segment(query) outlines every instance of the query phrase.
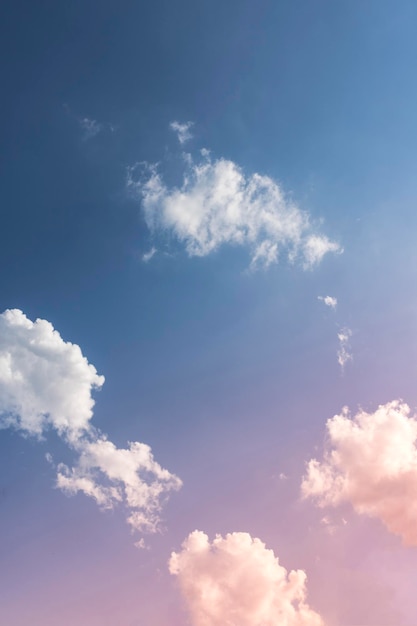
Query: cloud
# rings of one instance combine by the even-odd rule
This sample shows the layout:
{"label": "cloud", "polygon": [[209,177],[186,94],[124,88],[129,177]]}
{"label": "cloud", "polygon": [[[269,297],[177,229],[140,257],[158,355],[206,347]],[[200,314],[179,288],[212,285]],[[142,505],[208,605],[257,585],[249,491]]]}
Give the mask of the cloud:
{"label": "cloud", "polygon": [[144,443],[132,442],[127,449],[119,449],[102,435],[90,441],[84,439],[79,441],[76,447],[79,457],[77,464],[72,469],[63,464],[58,465],[57,486],[69,494],[74,494],[80,491],[93,498],[102,508],[112,508],[117,502],[124,502],[129,511],[128,522],[134,530],[153,532],[157,530],[159,522],[160,500],[169,491],[178,489],[181,485],[181,481],[158,464],[154,459],[150,447]]}
{"label": "cloud", "polygon": [[195,163],[190,155],[185,155],[183,181],[180,187],[167,187],[155,165],[147,166],[146,175],[137,180],[138,166],[134,166],[128,170],[127,183],[128,189],[140,198],[146,222],[152,233],[166,232],[171,234],[184,245],[189,256],[206,256],[225,245],[244,246],[249,249],[252,268],[265,267],[277,262],[284,250],[290,262],[299,261],[305,269],[315,267],[328,252],[341,253],[340,246],[313,228],[309,215],[300,209],[284,195],[279,184],[269,177],[256,174],[247,177],[236,163],[222,158],[212,160],[208,151],[203,151],[200,162]]}
{"label": "cloud", "polygon": [[337,299],[336,297],[328,296],[318,296],[318,300],[322,301],[325,305],[335,310],[337,306]]}
{"label": "cloud", "polygon": [[153,257],[157,252],[157,249],[153,246],[150,250],[142,255],[142,260],[146,263],[148,263]]}
{"label": "cloud", "polygon": [[315,459],[309,461],[306,474],[302,481],[301,491],[304,498],[312,498],[319,507],[336,506],[348,501],[357,513],[380,519],[390,532],[400,536],[406,545],[417,546],[417,451],[416,447],[417,433],[417,419],[410,416],[410,408],[398,400],[380,406],[374,413],[358,412],[352,419],[346,407],[342,412],[327,421],[327,431],[328,445],[321,462]]}
{"label": "cloud", "polygon": [[178,577],[181,590],[191,615],[193,626],[275,626],[324,626],[321,617],[306,604],[306,573],[302,570],[287,572],[273,553],[257,538],[253,539],[248,533],[238,532],[227,534],[225,538],[218,534],[211,544],[207,535],[200,531],[193,531],[183,543],[181,553],[172,553],[169,563],[169,571]]}
{"label": "cloud", "polygon": [[0,420],[3,427],[13,427],[30,435],[41,436],[48,427],[52,427],[62,436],[72,441],[78,438],[82,431],[88,430],[93,413],[94,400],[91,392],[104,384],[104,377],[98,375],[96,370],[83,355],[78,345],[63,341],[58,333],[48,321],[39,319],[34,324],[19,309],[5,311],[0,317]]}
{"label": "cloud", "polygon": [[[83,355],[78,345],[63,341],[60,335],[48,321],[39,319],[32,323],[19,309],[5,311],[0,317],[0,427],[13,428],[25,435],[44,437],[51,428],[67,443],[75,456],[75,463],[71,468],[61,463],[57,468],[57,486],[70,495],[81,491],[95,500],[101,508],[110,508],[119,503],[123,503],[128,512],[127,522],[136,530],[154,531],[158,528],[161,500],[169,491],[179,489],[181,480],[161,467],[154,459],[149,445],[132,441],[126,449],[117,448],[107,437],[91,424],[94,404],[92,392],[103,385],[104,379]],[[53,463],[52,455],[47,454],[48,462]]]}
{"label": "cloud", "polygon": [[350,339],[352,335],[352,331],[348,328],[345,327],[338,333],[339,347],[337,354],[338,362],[343,372],[345,366],[347,362],[353,359],[353,356],[351,352]]}
{"label": "cloud", "polygon": [[193,122],[178,123],[178,121],[174,121],[170,123],[170,129],[174,131],[177,135],[178,140],[180,143],[182,145],[191,139],[193,136],[190,130],[193,126]]}
{"label": "cloud", "polygon": [[103,125],[93,119],[86,117],[79,119],[79,123],[84,132],[84,140],[91,139],[103,130]]}

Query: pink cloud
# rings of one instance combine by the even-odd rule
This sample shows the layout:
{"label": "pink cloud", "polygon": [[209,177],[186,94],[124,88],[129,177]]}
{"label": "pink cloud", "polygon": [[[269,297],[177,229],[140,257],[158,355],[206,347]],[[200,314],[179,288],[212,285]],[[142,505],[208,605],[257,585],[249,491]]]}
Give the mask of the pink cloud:
{"label": "pink cloud", "polygon": [[266,548],[264,543],[246,533],[234,532],[224,537],[217,535],[211,544],[206,534],[196,530],[190,534],[183,544],[181,552],[172,554],[169,563],[170,573],[178,576],[180,587],[191,615],[193,626],[277,626],[324,626],[321,617],[306,604],[306,575],[303,569],[289,572],[281,565],[272,550]]}
{"label": "pink cloud", "polygon": [[314,459],[309,461],[301,489],[303,496],[313,498],[320,507],[336,506],[344,502],[350,502],[357,513],[379,518],[392,533],[400,536],[405,544],[417,546],[417,451],[416,447],[417,431],[417,420],[410,416],[410,410],[407,405],[397,400],[380,406],[374,413],[359,412],[352,418],[347,409],[327,421],[328,447],[321,462]]}

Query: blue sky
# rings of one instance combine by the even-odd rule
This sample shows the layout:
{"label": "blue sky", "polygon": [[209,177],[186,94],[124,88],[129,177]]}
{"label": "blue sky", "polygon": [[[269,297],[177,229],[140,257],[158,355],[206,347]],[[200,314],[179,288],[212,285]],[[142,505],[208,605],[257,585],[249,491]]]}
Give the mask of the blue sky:
{"label": "blue sky", "polygon": [[[416,178],[417,83],[415,76],[417,6],[414,2],[385,0],[338,2],[297,0],[205,2],[78,0],[69,3],[4,1],[0,10],[2,88],[0,133],[2,226],[0,230],[0,310],[21,309],[30,320],[47,319],[66,341],[79,345],[85,357],[107,379],[95,398],[93,423],[120,449],[132,441],[149,443],[159,464],[181,478],[184,486],[162,508],[160,533],[144,536],[149,549],[137,550],[120,506],[104,512],[81,493],[69,498],[55,487],[55,473],[44,454],[71,465],[74,450],[55,432],[47,432],[43,442],[13,427],[0,430],[1,553],[7,566],[0,573],[0,620],[11,626],[35,625],[218,626],[225,615],[203,624],[192,612],[185,560],[177,581],[167,570],[170,554],[196,529],[209,535],[246,532],[261,538],[287,568],[308,571],[308,602],[328,626],[412,626],[417,618],[417,607],[407,580],[416,565],[415,547],[407,547],[379,521],[358,514],[354,498],[343,511],[347,531],[323,532],[322,511],[300,501],[300,484],[308,459],[321,456],[327,420],[348,405],[354,415],[360,407],[369,412],[400,397],[413,409],[417,405]],[[233,162],[248,182],[255,172],[268,177],[285,195],[285,207],[295,205],[310,218],[311,230],[340,246],[308,268],[286,260],[285,245],[277,263],[251,271],[251,246],[225,243],[209,253],[192,257],[175,223],[162,222],[153,230],[148,227],[143,187],[132,191],[127,184],[129,168],[138,163],[156,164],[167,193],[155,209],[163,211],[164,201],[205,163],[201,150],[210,149],[210,163]],[[192,122],[190,140],[181,145],[169,124]],[[350,333],[348,351],[352,356],[341,369],[337,357],[342,332]],[[335,311],[317,298],[329,295],[338,299]],[[158,252],[146,263],[142,257],[154,247]],[[381,572],[381,562],[393,574],[390,581]],[[311,614],[301,626],[317,626]],[[188,171],[184,151],[194,159]]]}

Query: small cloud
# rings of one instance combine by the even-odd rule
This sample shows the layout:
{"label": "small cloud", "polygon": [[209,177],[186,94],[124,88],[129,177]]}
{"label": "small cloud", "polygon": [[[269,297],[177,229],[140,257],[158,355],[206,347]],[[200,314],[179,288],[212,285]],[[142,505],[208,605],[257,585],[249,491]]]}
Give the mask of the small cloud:
{"label": "small cloud", "polygon": [[324,626],[323,619],[306,603],[306,573],[302,570],[293,570],[289,572],[282,566],[272,550],[268,549],[261,540],[243,532],[228,533],[224,538],[217,534],[212,543],[206,534],[196,530],[189,535],[182,545],[182,550],[178,553],[173,552],[169,562],[169,572],[178,577],[179,585],[191,616],[192,626],[225,626],[225,624],[244,626],[275,626],[279,624],[290,626]]}
{"label": "small cloud", "polygon": [[305,259],[304,264],[304,269],[310,269],[319,263],[326,254],[330,252],[333,253],[342,254],[343,250],[337,242],[333,242],[323,235],[314,234],[308,237],[304,245],[304,255]]}
{"label": "small cloud", "polygon": [[318,300],[321,301],[327,306],[335,310],[337,306],[337,299],[336,297],[328,296],[318,296]]}
{"label": "small cloud", "polygon": [[[380,406],[374,413],[359,411],[353,418],[346,407],[337,415],[327,421],[327,444],[322,461],[310,459],[301,487],[302,497],[313,499],[320,508],[335,507],[348,501],[358,514],[380,519],[390,532],[401,537],[405,545],[417,547],[417,507],[414,502],[417,491],[417,416],[410,416],[410,409],[407,404],[397,400]],[[326,515],[322,520],[323,525],[329,519]],[[347,524],[346,520],[342,518],[342,524]]]}
{"label": "small cloud", "polygon": [[143,262],[148,263],[153,257],[157,252],[157,249],[154,247],[152,247],[149,251],[143,254],[142,257]]}
{"label": "small cloud", "polygon": [[321,518],[320,523],[324,528],[329,535],[333,535],[344,526],[347,524],[347,521],[343,518],[339,521],[336,520],[327,515]]}
{"label": "small cloud", "polygon": [[84,132],[83,140],[88,140],[93,138],[103,130],[103,125],[91,118],[86,117],[79,119],[79,123]]}
{"label": "small cloud", "polygon": [[347,362],[352,360],[353,356],[351,352],[350,339],[352,335],[352,331],[350,329],[345,327],[338,333],[339,347],[337,354],[338,362],[343,372]]}
{"label": "small cloud", "polygon": [[175,132],[180,143],[182,145],[191,139],[193,136],[190,130],[195,123],[188,121],[190,122],[181,123],[177,121],[174,121],[169,124],[171,130]]}
{"label": "small cloud", "polygon": [[281,472],[279,475],[279,479],[282,481],[284,481],[288,479],[288,477],[285,473]]}

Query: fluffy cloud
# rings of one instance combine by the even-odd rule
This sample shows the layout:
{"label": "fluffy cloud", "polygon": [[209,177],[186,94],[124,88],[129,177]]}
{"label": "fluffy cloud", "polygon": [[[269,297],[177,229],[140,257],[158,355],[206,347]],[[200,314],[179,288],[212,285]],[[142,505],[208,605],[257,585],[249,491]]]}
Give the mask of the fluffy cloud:
{"label": "fluffy cloud", "polygon": [[91,391],[102,386],[104,379],[83,355],[78,345],[66,342],[48,321],[39,319],[32,323],[20,310],[6,310],[0,317],[0,426],[4,428],[11,427],[27,435],[44,436],[50,428],[54,429],[75,454],[75,465],[71,468],[62,464],[58,465],[57,486],[71,495],[79,491],[93,498],[102,508],[111,508],[118,503],[123,503],[127,508],[129,525],[138,530],[155,531],[158,525],[161,499],[170,491],[181,487],[181,480],[163,468],[154,460],[150,447],[143,443],[133,442],[125,449],[118,449],[105,435],[91,425],[94,402]]}
{"label": "fluffy cloud", "polygon": [[180,187],[167,187],[155,166],[150,166],[144,179],[136,180],[137,167],[129,168],[127,182],[128,188],[140,196],[147,226],[154,232],[165,231],[171,233],[184,244],[189,256],[206,256],[226,244],[247,247],[250,251],[252,267],[267,266],[276,263],[285,250],[290,262],[300,261],[305,269],[316,266],[328,252],[342,252],[340,246],[315,230],[307,213],[302,211],[284,195],[279,185],[270,177],[257,174],[247,177],[239,166],[233,162],[225,159],[212,160],[207,150],[202,150],[202,160],[195,164],[190,155],[186,155],[183,181]]}
{"label": "fluffy cloud", "polygon": [[177,121],[170,122],[170,127],[177,135],[178,141],[180,142],[181,146],[192,138],[192,134],[190,130],[193,125],[193,122],[189,122],[181,123]]}
{"label": "fluffy cloud", "polygon": [[322,301],[325,305],[335,310],[337,306],[337,298],[330,296],[318,296],[318,300]]}
{"label": "fluffy cloud", "polygon": [[353,359],[350,346],[350,339],[352,335],[352,331],[348,328],[344,328],[338,333],[339,347],[337,354],[338,362],[343,372],[345,366],[347,362]]}
{"label": "fluffy cloud", "polygon": [[93,498],[102,508],[112,508],[118,502],[124,502],[129,510],[128,523],[136,530],[151,532],[156,532],[159,521],[160,499],[164,494],[181,486],[181,481],[158,464],[154,459],[150,447],[144,443],[136,442],[130,443],[127,449],[119,449],[111,442],[102,436],[91,441],[83,439],[78,442],[77,449],[79,456],[78,463],[71,469],[62,463],[58,467],[57,486],[71,495],[79,491]]}
{"label": "fluffy cloud", "polygon": [[0,317],[0,422],[3,427],[11,426],[32,435],[41,435],[48,426],[56,429],[59,434],[73,440],[77,438],[82,431],[88,429],[93,413],[94,402],[91,391],[104,385],[104,377],[98,375],[96,370],[83,355],[78,345],[63,341],[59,334],[48,321],[39,319],[34,322],[30,321],[19,309],[5,311]]}
{"label": "fluffy cloud", "polygon": [[178,577],[180,586],[191,615],[193,626],[309,626],[324,626],[321,617],[306,604],[306,573],[301,570],[288,572],[279,562],[272,550],[266,549],[265,544],[246,533],[238,532],[227,534],[225,538],[218,534],[211,544],[207,535],[199,531],[193,531],[183,543],[181,553],[172,553],[169,563],[170,572]]}
{"label": "fluffy cloud", "polygon": [[402,537],[404,544],[417,546],[417,451],[416,447],[417,433],[417,422],[415,417],[411,417],[409,407],[397,400],[380,406],[374,413],[359,412],[352,418],[347,409],[327,421],[328,447],[321,462],[315,459],[309,461],[301,489],[304,497],[313,498],[320,507],[336,506],[344,502],[350,502],[356,512],[380,519],[391,532]]}

